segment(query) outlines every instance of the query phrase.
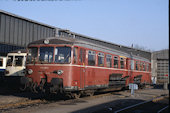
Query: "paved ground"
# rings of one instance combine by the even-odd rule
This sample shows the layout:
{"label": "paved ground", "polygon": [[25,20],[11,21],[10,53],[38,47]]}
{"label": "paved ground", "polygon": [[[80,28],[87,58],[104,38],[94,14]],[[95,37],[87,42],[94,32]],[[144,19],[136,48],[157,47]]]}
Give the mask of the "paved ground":
{"label": "paved ground", "polygon": [[[115,92],[107,94],[98,95],[93,97],[87,97],[81,98],[77,100],[75,99],[67,100],[65,101],[61,99],[61,100],[54,101],[44,104],[39,104],[32,106],[31,105],[29,106],[19,108],[9,109],[5,111],[2,111],[2,113],[28,113],[32,112],[37,113],[98,113],[108,112],[112,112],[126,106],[138,103],[143,101],[148,100],[161,95],[165,94],[169,94],[169,92],[168,90],[156,89],[143,89],[145,90],[141,90],[135,91],[135,94],[131,96],[130,91],[125,91]],[[28,97],[27,96],[17,95],[4,95],[0,94],[0,105],[4,104],[13,103],[20,101],[21,101],[24,99],[28,99]],[[105,110],[103,111],[100,110]]]}

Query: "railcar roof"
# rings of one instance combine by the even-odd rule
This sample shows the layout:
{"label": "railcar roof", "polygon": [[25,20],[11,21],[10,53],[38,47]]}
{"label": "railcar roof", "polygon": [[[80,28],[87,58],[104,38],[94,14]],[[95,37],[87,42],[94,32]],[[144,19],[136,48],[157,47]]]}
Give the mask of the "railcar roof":
{"label": "railcar roof", "polygon": [[93,49],[98,50],[102,50],[100,51],[107,52],[111,51],[113,52],[117,55],[124,56],[131,58],[133,57],[133,58],[146,61],[149,62],[149,60],[143,57],[130,54],[129,53],[128,51],[126,52],[119,50],[115,49],[112,47],[104,46],[97,43],[94,43],[81,40],[77,39],[75,39],[68,37],[48,37],[50,38],[43,39],[36,41],[32,42],[27,46],[30,46],[40,44],[45,44],[44,41],[47,40],[50,42],[47,44],[65,44],[72,45],[76,45],[84,47]]}
{"label": "railcar roof", "polygon": [[28,46],[33,45],[42,44],[46,44],[44,42],[45,40],[49,40],[49,43],[47,44],[66,44],[73,45],[74,44],[74,40],[69,38],[64,38],[54,37],[51,37],[47,38],[35,41],[28,44]]}

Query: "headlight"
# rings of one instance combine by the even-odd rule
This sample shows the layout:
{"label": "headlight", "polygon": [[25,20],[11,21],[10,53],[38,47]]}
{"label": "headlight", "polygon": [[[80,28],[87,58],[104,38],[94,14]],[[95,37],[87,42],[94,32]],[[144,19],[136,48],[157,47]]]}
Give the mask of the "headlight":
{"label": "headlight", "polygon": [[62,70],[58,70],[57,73],[59,75],[63,74],[64,71]]}
{"label": "headlight", "polygon": [[32,74],[33,72],[33,70],[32,69],[28,69],[27,73],[28,71],[28,74]]}

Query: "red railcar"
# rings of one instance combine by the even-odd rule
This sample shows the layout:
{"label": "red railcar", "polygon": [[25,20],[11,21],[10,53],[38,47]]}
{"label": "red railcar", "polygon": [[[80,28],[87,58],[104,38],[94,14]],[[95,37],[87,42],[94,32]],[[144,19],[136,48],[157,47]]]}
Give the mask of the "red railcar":
{"label": "red railcar", "polygon": [[59,38],[53,37],[33,42],[28,45],[28,51],[26,68],[27,72],[26,76],[21,79],[21,83],[26,85],[24,86],[29,87],[34,91],[38,93],[38,90],[54,92],[58,93],[59,92],[76,96],[74,97],[80,96],[80,94],[93,94],[93,92],[99,90],[103,90],[117,88],[122,88],[128,86],[129,83],[135,83],[139,85],[147,84],[151,82],[151,78],[150,61],[144,58],[130,54],[106,47],[97,45],[97,44],[87,42],[74,39],[64,38]]}

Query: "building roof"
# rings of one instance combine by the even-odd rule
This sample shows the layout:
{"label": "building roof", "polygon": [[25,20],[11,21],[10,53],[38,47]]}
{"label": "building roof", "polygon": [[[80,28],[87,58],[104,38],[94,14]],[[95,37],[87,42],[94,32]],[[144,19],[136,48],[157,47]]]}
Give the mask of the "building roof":
{"label": "building roof", "polygon": [[138,56],[143,57],[147,59],[151,60],[151,52],[147,51],[134,48],[121,45],[120,45],[113,43],[98,39],[83,35],[73,32],[72,32],[68,30],[66,30],[60,29],[59,32],[64,32],[69,34],[68,36],[72,37],[73,38],[86,41],[92,43],[105,46],[111,48],[113,48],[119,51],[125,52],[129,54],[132,54]]}
{"label": "building roof", "polygon": [[[122,56],[132,58],[145,61],[148,62],[151,60],[144,57],[126,52],[119,50],[115,49],[115,48],[110,46],[110,47],[105,46],[107,45],[102,45],[91,42],[86,41],[73,38],[69,37],[49,37],[49,38],[38,40],[30,43],[28,46],[33,46],[39,44],[37,45],[41,44],[39,45],[44,44],[42,45],[47,44],[57,44],[66,45],[64,44],[68,45],[66,44],[70,45],[74,45],[81,46],[87,48],[94,49],[99,51],[103,51],[103,52],[115,54],[124,57]],[[45,43],[46,42],[48,43]]]}
{"label": "building roof", "polygon": [[156,60],[157,59],[167,59],[168,61],[169,57],[169,49],[163,49],[163,50],[152,52],[152,59]]}
{"label": "building roof", "polygon": [[36,21],[23,17],[12,13],[6,12],[8,11],[0,10],[0,13],[2,13],[10,16],[24,20],[34,23],[44,26],[51,28],[57,29],[55,28],[57,27],[49,25]]}

